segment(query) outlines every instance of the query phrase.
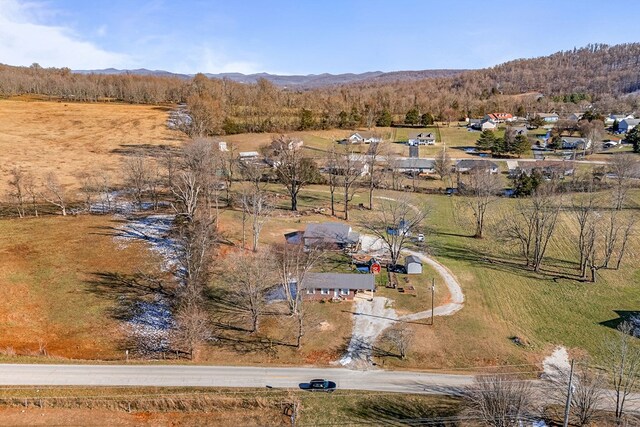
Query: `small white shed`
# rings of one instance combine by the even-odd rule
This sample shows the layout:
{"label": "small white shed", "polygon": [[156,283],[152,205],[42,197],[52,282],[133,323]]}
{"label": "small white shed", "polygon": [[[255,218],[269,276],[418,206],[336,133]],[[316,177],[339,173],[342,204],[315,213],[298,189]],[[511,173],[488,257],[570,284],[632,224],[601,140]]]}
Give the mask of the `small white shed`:
{"label": "small white shed", "polygon": [[422,272],[422,263],[419,258],[416,257],[412,255],[410,256],[405,257],[405,266],[407,274],[421,274]]}

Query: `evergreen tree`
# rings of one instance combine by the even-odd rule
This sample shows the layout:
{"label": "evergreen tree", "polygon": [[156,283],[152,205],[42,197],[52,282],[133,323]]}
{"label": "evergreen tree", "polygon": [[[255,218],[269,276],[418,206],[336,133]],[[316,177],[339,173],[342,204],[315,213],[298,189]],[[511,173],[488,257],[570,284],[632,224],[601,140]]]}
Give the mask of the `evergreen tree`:
{"label": "evergreen tree", "polygon": [[615,119],[612,126],[612,131],[615,133],[619,131],[619,121],[616,119]]}
{"label": "evergreen tree", "polygon": [[544,121],[540,116],[536,114],[533,118],[529,120],[529,124],[533,127],[537,128],[544,125]]}
{"label": "evergreen tree", "polygon": [[427,126],[433,125],[434,121],[434,118],[432,114],[430,113],[423,113],[420,120],[421,125],[426,127]]}
{"label": "evergreen tree", "polygon": [[637,153],[640,153],[640,126],[636,126],[629,132],[627,134],[625,139],[627,143],[629,143],[633,144],[633,151]]}
{"label": "evergreen tree", "polygon": [[540,172],[534,169],[530,176],[524,173],[520,173],[514,180],[514,195],[517,197],[523,197],[530,196],[538,187],[542,181],[542,176]]}
{"label": "evergreen tree", "polygon": [[312,111],[304,108],[302,108],[300,112],[299,118],[300,118],[299,130],[305,130],[313,128],[315,126],[315,122]]}
{"label": "evergreen tree", "polygon": [[406,112],[405,121],[406,124],[415,125],[419,123],[420,121],[420,117],[419,110],[415,107]]}
{"label": "evergreen tree", "polygon": [[350,127],[354,127],[357,125],[361,125],[362,117],[357,108],[357,107],[353,106],[349,117],[350,123]]}
{"label": "evergreen tree", "polygon": [[340,111],[338,115],[338,127],[341,128],[349,128],[349,117],[348,113],[344,111]]}
{"label": "evergreen tree", "polygon": [[505,154],[510,151],[507,148],[507,140],[506,142],[504,138],[496,138],[491,148],[490,148],[492,155],[496,156],[500,156]]}
{"label": "evergreen tree", "polygon": [[496,140],[496,138],[493,131],[489,130],[484,130],[481,134],[476,143],[476,145],[479,150],[486,151],[492,150]]}
{"label": "evergreen tree", "polygon": [[513,145],[510,150],[511,153],[519,157],[523,154],[529,151],[531,145],[527,136],[523,134],[518,134],[515,138]]}
{"label": "evergreen tree", "polygon": [[376,126],[381,127],[387,127],[391,126],[392,122],[392,117],[390,111],[386,108],[384,108],[379,115],[376,122]]}

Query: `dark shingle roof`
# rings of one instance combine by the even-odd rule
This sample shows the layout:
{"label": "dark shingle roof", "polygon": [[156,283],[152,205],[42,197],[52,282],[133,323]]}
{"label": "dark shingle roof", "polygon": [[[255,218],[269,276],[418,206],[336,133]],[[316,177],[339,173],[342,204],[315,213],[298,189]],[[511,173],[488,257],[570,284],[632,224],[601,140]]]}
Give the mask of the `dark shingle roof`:
{"label": "dark shingle roof", "polygon": [[301,288],[306,289],[328,288],[333,289],[375,290],[375,278],[373,274],[332,273],[308,273],[303,281]]}
{"label": "dark shingle roof", "polygon": [[422,261],[417,257],[413,255],[411,255],[405,257],[405,265],[409,264],[410,263],[415,263],[422,264]]}

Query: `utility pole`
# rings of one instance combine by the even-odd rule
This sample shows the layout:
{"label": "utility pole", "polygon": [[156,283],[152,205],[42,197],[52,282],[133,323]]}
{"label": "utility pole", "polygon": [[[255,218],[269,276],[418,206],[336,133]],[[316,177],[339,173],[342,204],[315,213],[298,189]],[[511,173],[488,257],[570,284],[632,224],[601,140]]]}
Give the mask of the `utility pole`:
{"label": "utility pole", "polygon": [[435,324],[434,323],[434,304],[435,284],[435,278],[432,278],[431,295],[431,325]]}
{"label": "utility pole", "polygon": [[572,382],[573,378],[574,360],[572,360],[571,363],[570,373],[567,394],[567,398],[565,407],[563,427],[568,427],[569,418],[571,403],[573,387]]}

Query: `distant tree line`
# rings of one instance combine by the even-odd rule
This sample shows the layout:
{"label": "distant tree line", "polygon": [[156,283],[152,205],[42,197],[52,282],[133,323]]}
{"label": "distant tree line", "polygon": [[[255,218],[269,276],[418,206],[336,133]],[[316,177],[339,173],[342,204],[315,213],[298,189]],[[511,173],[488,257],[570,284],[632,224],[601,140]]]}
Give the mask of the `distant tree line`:
{"label": "distant tree line", "polygon": [[127,74],[119,75],[79,74],[67,69],[45,69],[36,64],[29,67],[0,66],[0,96],[31,94],[43,95],[71,101],[96,101],[111,100],[144,104],[186,103],[193,120],[184,128],[192,136],[230,134],[246,132],[286,132],[296,130],[389,126],[393,124],[428,125],[435,120],[448,122],[467,117],[479,117],[493,111],[509,111],[521,116],[538,112],[555,111],[561,114],[591,108],[604,113],[615,111],[636,111],[640,106],[639,97],[632,94],[640,89],[640,77],[637,71],[640,64],[640,42],[613,46],[599,44],[538,58],[512,61],[487,69],[463,72],[454,76],[402,81],[363,82],[305,90],[279,88],[263,78],[254,84],[243,84],[224,79],[211,79],[200,73],[191,79]]}

